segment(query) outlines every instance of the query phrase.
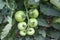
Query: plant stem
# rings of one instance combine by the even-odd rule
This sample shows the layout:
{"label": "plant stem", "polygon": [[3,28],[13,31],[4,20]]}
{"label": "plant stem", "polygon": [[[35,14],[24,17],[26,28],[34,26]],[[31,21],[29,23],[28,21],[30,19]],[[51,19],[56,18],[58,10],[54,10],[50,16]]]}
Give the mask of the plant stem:
{"label": "plant stem", "polygon": [[8,0],[6,0],[6,5],[9,9],[14,10],[14,9],[9,6]]}
{"label": "plant stem", "polygon": [[13,7],[11,8],[8,2],[8,0],[6,0],[6,5],[11,11],[11,16],[12,18],[15,8],[15,3],[14,5],[15,1],[13,1],[12,5],[13,3]]}
{"label": "plant stem", "polygon": [[[26,6],[26,2],[28,1],[25,0],[24,3],[24,4],[26,11],[27,20],[29,21],[28,10]],[[27,22],[28,28],[29,26]]]}

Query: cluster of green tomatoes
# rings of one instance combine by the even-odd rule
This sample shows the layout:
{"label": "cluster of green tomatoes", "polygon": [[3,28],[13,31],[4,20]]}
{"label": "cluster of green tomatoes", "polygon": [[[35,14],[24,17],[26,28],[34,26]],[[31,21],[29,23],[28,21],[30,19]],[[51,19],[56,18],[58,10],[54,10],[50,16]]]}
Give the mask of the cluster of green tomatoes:
{"label": "cluster of green tomatoes", "polygon": [[[20,11],[18,11],[15,13],[15,18],[18,23],[18,25],[17,25],[20,32],[19,33],[21,36],[26,36],[26,35],[34,35],[35,34],[35,29],[34,28],[37,27],[38,23],[37,19],[36,19],[38,17],[39,13],[37,9],[31,9],[28,11],[28,15],[26,15],[26,13],[23,11],[20,10]],[[29,19],[26,20],[27,16]],[[25,20],[26,20],[26,21]],[[26,22],[27,21],[27,22]]]}

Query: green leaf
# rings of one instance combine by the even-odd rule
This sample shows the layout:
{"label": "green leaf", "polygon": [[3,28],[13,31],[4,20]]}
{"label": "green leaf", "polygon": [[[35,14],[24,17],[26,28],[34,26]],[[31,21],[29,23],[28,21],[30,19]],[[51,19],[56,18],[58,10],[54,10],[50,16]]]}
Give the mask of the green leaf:
{"label": "green leaf", "polygon": [[21,40],[25,40],[25,38],[21,36],[17,39]]}
{"label": "green leaf", "polygon": [[36,35],[35,38],[35,40],[45,40],[45,38],[40,35]]}
{"label": "green leaf", "polygon": [[8,10],[9,12],[8,8],[4,7],[1,11],[2,15],[6,15],[8,13],[9,15]]}
{"label": "green leaf", "polygon": [[[17,25],[14,25],[11,29],[8,34],[4,39],[9,40],[15,40],[15,39],[17,40],[19,39],[15,38],[16,37],[15,34],[16,36],[16,31],[15,26]],[[14,38],[14,39],[13,39],[13,38]]]}
{"label": "green leaf", "polygon": [[60,37],[57,39],[60,40]]}
{"label": "green leaf", "polygon": [[2,0],[0,0],[0,9],[3,9],[4,5],[5,7],[5,2]]}
{"label": "green leaf", "polygon": [[19,38],[19,40],[22,40],[22,38]]}
{"label": "green leaf", "polygon": [[40,34],[44,37],[46,37],[46,33],[45,30],[39,30],[39,34]]}
{"label": "green leaf", "polygon": [[48,27],[48,24],[46,20],[42,19],[38,19],[38,24],[39,26],[43,26]]}
{"label": "green leaf", "polygon": [[39,1],[41,0],[28,0],[27,6],[32,8],[36,8],[39,4]]}
{"label": "green leaf", "polygon": [[52,22],[53,23],[60,23],[60,18],[54,18]]}
{"label": "green leaf", "polygon": [[16,22],[16,20],[14,19],[12,19],[12,24],[13,26]]}
{"label": "green leaf", "polygon": [[10,30],[11,30],[12,26],[12,18],[8,16],[7,18],[8,24],[6,25],[5,26],[2,30],[1,35],[1,40],[6,37]]}
{"label": "green leaf", "polygon": [[55,16],[60,17],[60,12],[51,7],[50,7],[46,5],[41,4],[40,7],[40,11],[44,14],[48,16]]}
{"label": "green leaf", "polygon": [[56,31],[50,30],[49,32],[48,30],[48,35],[53,38],[55,39],[53,40],[58,40],[58,39],[60,36],[60,31]]}
{"label": "green leaf", "polygon": [[0,25],[2,21],[2,15],[0,13]]}
{"label": "green leaf", "polygon": [[60,0],[50,0],[50,4],[51,3],[55,6],[60,9]]}
{"label": "green leaf", "polygon": [[33,40],[33,38],[32,38],[28,36],[27,35],[26,40]]}
{"label": "green leaf", "polygon": [[32,4],[38,4],[40,0],[28,0],[28,4],[34,5]]}
{"label": "green leaf", "polygon": [[53,23],[52,26],[53,27],[56,29],[60,30],[60,23]]}

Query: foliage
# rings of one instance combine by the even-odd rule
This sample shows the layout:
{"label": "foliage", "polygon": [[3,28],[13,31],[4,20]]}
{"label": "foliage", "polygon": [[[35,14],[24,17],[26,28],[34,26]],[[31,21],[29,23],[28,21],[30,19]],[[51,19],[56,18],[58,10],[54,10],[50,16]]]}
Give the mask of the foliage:
{"label": "foliage", "polygon": [[[50,4],[50,0],[44,0],[46,1],[42,0],[0,0],[0,39],[3,40],[53,40],[51,39],[55,40],[59,40],[60,38],[60,10],[56,7],[54,7],[56,6],[51,3]],[[21,10],[25,11],[27,17],[25,21],[27,22],[27,20],[29,20],[28,16],[29,18],[28,14],[30,9],[38,9],[39,14],[38,18],[36,18],[38,21],[38,25],[35,29],[36,31],[34,35],[32,36],[27,35],[23,37],[19,35],[19,31],[17,27],[17,23],[19,23],[15,20],[14,16],[17,11]]]}

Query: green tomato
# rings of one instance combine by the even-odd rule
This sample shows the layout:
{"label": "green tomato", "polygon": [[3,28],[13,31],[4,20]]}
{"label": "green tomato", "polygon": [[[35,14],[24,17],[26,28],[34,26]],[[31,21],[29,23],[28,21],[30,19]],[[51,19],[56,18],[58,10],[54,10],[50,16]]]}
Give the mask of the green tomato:
{"label": "green tomato", "polygon": [[30,19],[29,19],[28,23],[29,27],[33,27],[31,28],[37,27],[38,23],[38,21],[36,19],[32,18]]}
{"label": "green tomato", "polygon": [[15,17],[16,21],[21,22],[23,22],[25,20],[26,16],[24,12],[25,11],[18,11],[15,13]]}
{"label": "green tomato", "polygon": [[28,25],[24,22],[20,22],[19,24],[18,22],[18,29],[21,30],[25,30],[27,26]]}
{"label": "green tomato", "polygon": [[39,5],[40,0],[28,0],[27,3],[27,7],[30,8],[37,8]]}
{"label": "green tomato", "polygon": [[60,0],[50,0],[50,2],[54,5],[59,9],[60,9]]}
{"label": "green tomato", "polygon": [[29,12],[29,16],[32,18],[37,18],[39,14],[38,10],[36,9],[31,9]]}
{"label": "green tomato", "polygon": [[34,35],[35,31],[33,28],[28,28],[27,30],[27,34],[30,35]]}
{"label": "green tomato", "polygon": [[22,31],[21,31],[18,33],[22,36],[26,36],[26,31],[24,30]]}

